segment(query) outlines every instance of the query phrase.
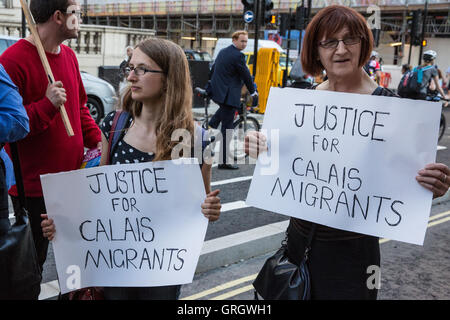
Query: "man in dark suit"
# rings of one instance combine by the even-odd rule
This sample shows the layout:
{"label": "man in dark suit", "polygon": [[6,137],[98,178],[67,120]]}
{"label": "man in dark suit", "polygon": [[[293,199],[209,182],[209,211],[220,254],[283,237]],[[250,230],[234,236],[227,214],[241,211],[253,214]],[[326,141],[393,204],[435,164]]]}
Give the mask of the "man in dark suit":
{"label": "man in dark suit", "polygon": [[218,104],[219,108],[210,121],[209,125],[216,129],[221,121],[222,123],[221,131],[222,135],[222,157],[219,165],[219,169],[238,169],[237,165],[227,163],[227,151],[231,134],[233,127],[233,122],[235,113],[240,106],[241,90],[244,83],[248,90],[254,98],[257,94],[251,75],[245,62],[245,56],[240,52],[246,48],[248,40],[248,33],[245,31],[236,31],[232,36],[232,45],[221,50],[218,55],[212,68],[211,83],[212,100]]}

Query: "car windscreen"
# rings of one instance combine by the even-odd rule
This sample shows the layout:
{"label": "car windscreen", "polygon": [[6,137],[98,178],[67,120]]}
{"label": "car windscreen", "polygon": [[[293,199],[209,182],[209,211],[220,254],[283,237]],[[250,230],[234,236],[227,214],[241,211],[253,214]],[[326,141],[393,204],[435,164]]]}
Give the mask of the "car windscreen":
{"label": "car windscreen", "polygon": [[8,43],[6,39],[0,39],[0,56],[8,47]]}
{"label": "car windscreen", "polygon": [[212,61],[212,57],[206,52],[201,53],[202,56],[204,61]]}

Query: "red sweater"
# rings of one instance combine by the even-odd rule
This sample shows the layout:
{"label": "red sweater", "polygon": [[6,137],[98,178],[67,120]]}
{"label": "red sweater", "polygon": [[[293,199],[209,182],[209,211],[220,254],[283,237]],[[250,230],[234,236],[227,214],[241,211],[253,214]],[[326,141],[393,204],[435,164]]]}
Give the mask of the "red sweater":
{"label": "red sweater", "polygon": [[[59,54],[47,53],[47,57],[56,81],[62,81],[67,95],[65,106],[74,134],[73,138],[68,136],[59,112],[45,95],[49,82],[39,57],[36,47],[26,40],[20,40],[4,52],[0,57],[0,62],[19,89],[26,110],[29,118],[30,130],[29,135],[18,143],[19,154],[23,177],[26,196],[31,197],[42,197],[42,189],[40,181],[40,174],[54,173],[79,169],[82,162],[84,147],[94,148],[101,139],[101,131],[92,118],[86,105],[87,98],[82,81],[76,56],[71,49],[63,45]],[[10,189],[10,194],[17,196],[17,190],[15,186]]]}

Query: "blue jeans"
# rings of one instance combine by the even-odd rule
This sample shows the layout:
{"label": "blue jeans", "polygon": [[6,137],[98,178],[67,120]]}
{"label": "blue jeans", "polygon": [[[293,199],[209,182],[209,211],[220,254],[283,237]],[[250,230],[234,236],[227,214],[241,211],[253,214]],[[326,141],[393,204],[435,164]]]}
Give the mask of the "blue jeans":
{"label": "blue jeans", "polygon": [[104,296],[105,300],[179,300],[181,285],[176,285],[174,286],[148,287],[104,287]]}

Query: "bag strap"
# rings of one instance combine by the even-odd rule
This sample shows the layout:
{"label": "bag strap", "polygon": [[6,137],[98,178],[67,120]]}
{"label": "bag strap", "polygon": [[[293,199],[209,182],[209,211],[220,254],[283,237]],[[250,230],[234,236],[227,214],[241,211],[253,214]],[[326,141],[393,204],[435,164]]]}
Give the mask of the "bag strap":
{"label": "bag strap", "polygon": [[[312,223],[310,231],[308,235],[305,247],[305,250],[303,258],[305,261],[308,259],[308,253],[310,252],[313,239],[316,231],[317,225],[316,223]],[[286,230],[284,239],[281,243],[282,247],[287,247],[288,235],[288,230]]]}
{"label": "bag strap", "polygon": [[107,157],[107,164],[111,164],[110,163],[112,157],[112,154],[120,138],[126,133],[122,130],[127,127],[128,122],[131,115],[127,111],[118,110],[114,116],[112,125],[109,134],[108,150]]}
{"label": "bag strap", "polygon": [[[14,171],[19,201],[20,206],[24,209],[26,208],[26,200],[24,187],[22,174],[21,169],[19,156],[17,142],[9,143],[13,163],[14,165]],[[25,213],[25,210],[21,210],[19,214],[21,215]]]}
{"label": "bag strap", "polygon": [[115,132],[115,128],[118,120],[122,111],[120,111],[120,110],[116,112],[114,116],[113,121],[109,134],[108,148],[107,159],[106,164],[110,165],[111,155],[111,150],[113,138],[112,136],[113,136]]}
{"label": "bag strap", "polygon": [[313,223],[311,227],[311,229],[308,236],[306,245],[304,255],[303,260],[306,261],[308,260],[310,249],[311,251],[311,246],[313,239],[317,226],[317,224]]}

